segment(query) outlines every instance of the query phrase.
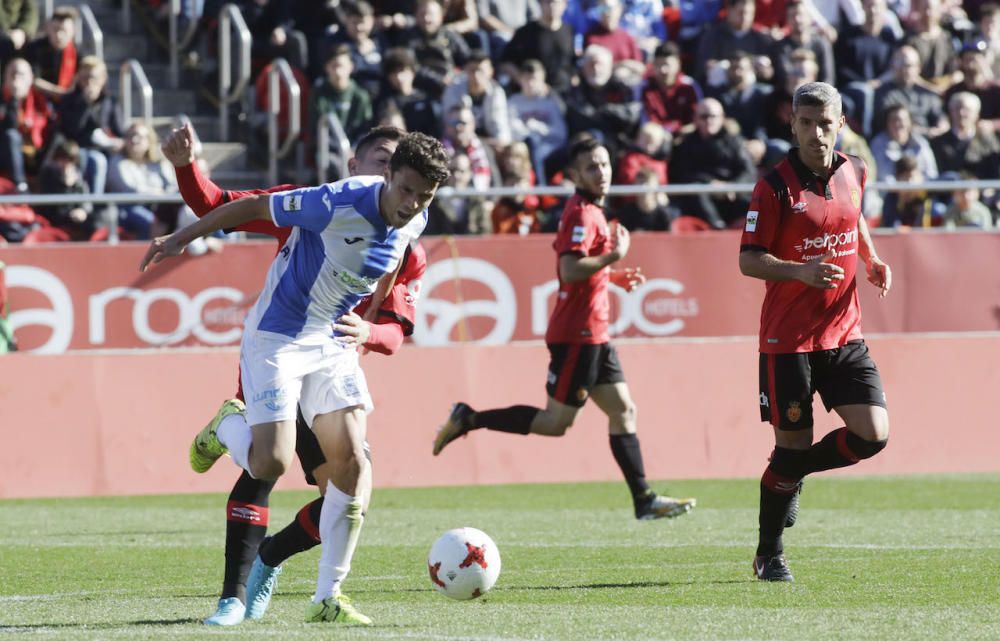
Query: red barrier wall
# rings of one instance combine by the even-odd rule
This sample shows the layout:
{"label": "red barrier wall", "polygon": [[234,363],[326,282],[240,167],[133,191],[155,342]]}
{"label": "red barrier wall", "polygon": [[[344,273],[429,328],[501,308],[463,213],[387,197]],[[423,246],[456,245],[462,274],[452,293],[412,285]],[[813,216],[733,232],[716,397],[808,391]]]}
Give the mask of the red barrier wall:
{"label": "red barrier wall", "polygon": [[[256,298],[275,248],[273,241],[228,246],[222,254],[172,260],[142,275],[135,271],[145,244],[8,247],[0,251],[0,258],[7,263],[13,326],[23,349],[57,353],[72,349],[238,344],[243,314]],[[414,339],[420,345],[437,346],[470,340],[493,344],[542,337],[556,287],[552,236],[424,239],[430,263],[423,284]],[[625,265],[641,265],[650,282],[631,294],[612,288],[613,334],[621,336],[746,336],[756,334],[764,284],[739,275],[737,265],[739,235],[736,231],[694,235],[636,234]],[[987,331],[1000,329],[1000,233],[955,232],[880,236],[875,239],[881,255],[894,269],[894,292],[885,300],[876,299],[877,291],[866,283],[860,283],[865,332]]]}
{"label": "red barrier wall", "polygon": [[[106,355],[80,353],[51,356],[16,354],[0,358],[0,498],[227,491],[238,471],[225,459],[206,475],[195,475],[186,465],[190,439],[233,390],[237,355],[233,350],[177,350]],[[367,356],[364,363],[377,407],[369,421],[379,486],[604,480],[620,478],[607,446],[606,428],[599,412],[589,405],[567,437],[551,439],[480,432],[453,444],[437,459],[429,455],[433,433],[454,400],[463,399],[478,407],[543,402],[547,352],[540,344],[495,347],[405,348],[394,357]],[[648,474],[651,478],[752,477],[759,475],[771,447],[770,428],[758,421],[756,343],[750,338],[703,342],[676,340],[623,341],[619,346],[625,371],[639,408],[639,423]],[[882,455],[845,473],[874,474],[1000,471],[1000,434],[991,402],[1000,386],[1000,334],[969,337],[892,336],[872,339],[872,351],[885,377],[893,425],[890,445]],[[303,487],[300,475],[292,472],[279,487]],[[835,420],[818,411],[820,429],[835,427]]]}

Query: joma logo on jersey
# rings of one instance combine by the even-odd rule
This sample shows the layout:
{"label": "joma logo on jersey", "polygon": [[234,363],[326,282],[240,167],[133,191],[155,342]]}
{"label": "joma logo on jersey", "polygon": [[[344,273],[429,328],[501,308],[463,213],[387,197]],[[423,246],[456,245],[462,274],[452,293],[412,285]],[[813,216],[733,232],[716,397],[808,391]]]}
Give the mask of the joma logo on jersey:
{"label": "joma logo on jersey", "polygon": [[831,249],[843,245],[849,245],[857,243],[858,237],[857,228],[850,231],[837,234],[826,233],[822,236],[804,239],[802,245],[795,248],[803,251],[807,251],[811,249]]}

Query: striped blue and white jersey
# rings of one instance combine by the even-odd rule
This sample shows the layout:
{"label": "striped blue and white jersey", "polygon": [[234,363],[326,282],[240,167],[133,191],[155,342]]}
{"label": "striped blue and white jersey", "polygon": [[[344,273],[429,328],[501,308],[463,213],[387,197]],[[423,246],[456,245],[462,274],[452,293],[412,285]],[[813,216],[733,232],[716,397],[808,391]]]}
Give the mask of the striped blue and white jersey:
{"label": "striped blue and white jersey", "polygon": [[278,227],[295,226],[288,241],[275,258],[268,272],[264,288],[246,319],[245,330],[276,333],[298,343],[324,343],[332,334],[332,322],[353,308],[365,297],[373,293],[380,278],[395,269],[409,243],[421,234],[427,222],[427,210],[421,212],[402,228],[397,229],[385,224],[379,212],[379,197],[385,181],[380,177],[351,177],[338,182],[272,194],[270,198],[271,217]]}

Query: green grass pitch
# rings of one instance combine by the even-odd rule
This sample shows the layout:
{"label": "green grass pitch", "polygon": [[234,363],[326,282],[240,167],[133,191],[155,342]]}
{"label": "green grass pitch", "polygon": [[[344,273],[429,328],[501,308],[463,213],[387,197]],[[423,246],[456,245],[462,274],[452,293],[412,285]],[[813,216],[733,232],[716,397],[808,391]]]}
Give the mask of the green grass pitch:
{"label": "green grass pitch", "polygon": [[[267,617],[232,628],[208,628],[199,621],[214,610],[222,574],[224,495],[0,501],[0,637],[77,641],[219,639],[264,640],[348,639],[455,640],[855,640],[1000,640],[1000,475],[888,478],[822,477],[807,480],[799,523],[786,533],[786,549],[796,584],[762,584],[751,579],[751,562],[756,540],[756,480],[655,483],[675,494],[697,496],[700,505],[690,514],[672,521],[635,522],[622,483],[377,490],[345,590],[377,624],[370,630],[301,622],[314,586],[318,549],[288,561]],[[454,603],[431,590],[425,562],[430,545],[443,530],[464,525],[481,528],[496,540],[503,558],[503,571],[495,588],[482,599]],[[302,492],[277,492],[272,500],[272,525],[281,528],[312,495]]]}

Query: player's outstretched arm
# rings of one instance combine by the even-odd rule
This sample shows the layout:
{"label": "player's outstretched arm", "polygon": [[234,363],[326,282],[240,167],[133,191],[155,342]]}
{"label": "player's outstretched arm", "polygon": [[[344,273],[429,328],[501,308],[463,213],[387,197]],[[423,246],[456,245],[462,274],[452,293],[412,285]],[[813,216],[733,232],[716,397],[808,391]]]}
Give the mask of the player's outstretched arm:
{"label": "player's outstretched arm", "polygon": [[884,298],[890,292],[892,281],[891,268],[877,256],[867,223],[863,215],[859,219],[858,227],[859,235],[859,255],[865,263],[869,282],[881,289],[880,298]]}
{"label": "player's outstretched arm", "polygon": [[216,209],[194,223],[169,235],[154,239],[139,266],[140,271],[144,271],[149,264],[159,262],[168,257],[179,255],[189,243],[196,239],[221,229],[233,228],[256,219],[270,219],[269,195],[259,195],[228,203]]}

